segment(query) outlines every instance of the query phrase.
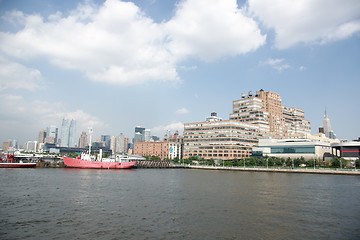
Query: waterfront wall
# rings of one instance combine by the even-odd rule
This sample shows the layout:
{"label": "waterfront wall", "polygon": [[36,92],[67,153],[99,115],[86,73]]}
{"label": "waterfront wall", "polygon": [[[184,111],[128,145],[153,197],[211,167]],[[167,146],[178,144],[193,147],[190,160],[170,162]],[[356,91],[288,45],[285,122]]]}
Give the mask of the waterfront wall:
{"label": "waterfront wall", "polygon": [[325,174],[346,175],[356,175],[360,176],[360,171],[357,169],[308,169],[298,168],[294,169],[288,168],[290,169],[280,168],[272,168],[244,167],[229,167],[215,166],[193,165],[189,165],[188,168],[196,169],[213,170],[221,170],[240,171],[261,172],[270,172],[291,173],[297,173],[318,174]]}

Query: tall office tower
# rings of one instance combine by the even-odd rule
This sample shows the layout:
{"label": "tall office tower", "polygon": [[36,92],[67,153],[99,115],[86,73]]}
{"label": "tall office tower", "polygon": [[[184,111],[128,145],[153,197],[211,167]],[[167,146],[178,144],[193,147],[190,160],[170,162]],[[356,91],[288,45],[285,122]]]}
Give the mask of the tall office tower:
{"label": "tall office tower", "polygon": [[69,120],[63,118],[61,128],[60,145],[62,147],[69,147],[69,138],[70,124]]}
{"label": "tall office tower", "polygon": [[325,113],[323,121],[323,126],[324,132],[326,137],[333,139],[336,139],[336,135],[331,128],[330,120],[327,114],[327,112],[325,108]]}
{"label": "tall office tower", "polygon": [[38,140],[39,145],[41,143],[45,143],[46,135],[46,131],[45,130],[41,130],[39,133]]}
{"label": "tall office tower", "polygon": [[130,139],[126,137],[124,139],[124,153],[128,153],[128,151],[130,147]]}
{"label": "tall office tower", "polygon": [[145,129],[144,134],[144,140],[145,142],[149,142],[151,137],[151,130],[149,129]]}
{"label": "tall office tower", "polygon": [[141,127],[142,126],[138,126],[136,127],[135,128],[134,143],[136,142],[140,142],[145,141],[145,128]]}
{"label": "tall office tower", "polygon": [[13,149],[17,149],[18,147],[18,145],[17,140],[13,139],[15,140],[12,140],[12,145]]}
{"label": "tall office tower", "polygon": [[38,140],[38,147],[37,145],[38,149],[36,150],[40,151],[40,150],[44,144],[46,140],[46,132],[45,130],[41,130],[39,133]]}
{"label": "tall office tower", "polygon": [[233,101],[233,113],[230,114],[230,119],[257,125],[261,131],[275,138],[286,138],[289,134],[304,133],[311,133],[310,122],[304,119],[304,112],[302,109],[283,106],[280,95],[272,92],[266,92],[262,89],[254,94],[250,91],[248,95],[242,94],[242,99]]}
{"label": "tall office tower", "polygon": [[64,118],[62,121],[61,134],[61,142],[60,146],[63,147],[75,147],[76,145],[76,138],[75,140],[76,132],[76,122],[75,120],[71,120],[71,121]]}
{"label": "tall office tower", "polygon": [[116,138],[116,151],[114,152],[119,153],[125,153],[126,151],[126,146],[128,145],[125,145],[125,138],[123,134],[124,133],[120,133]]}
{"label": "tall office tower", "polygon": [[80,138],[79,139],[79,148],[86,148],[84,147],[88,146],[88,141],[86,132],[83,131],[81,134]]}
{"label": "tall office tower", "polygon": [[71,120],[70,124],[69,135],[69,147],[75,147],[77,146],[76,129],[76,120]]}
{"label": "tall office tower", "polygon": [[111,149],[113,154],[114,153],[116,152],[116,137],[115,136],[111,136],[110,141],[110,151]]}
{"label": "tall office tower", "polygon": [[47,127],[46,135],[46,139],[45,142],[50,143],[54,143],[55,145],[58,141],[58,128],[54,125],[49,126],[51,127]]}
{"label": "tall office tower", "polygon": [[109,135],[101,135],[101,141],[104,142],[106,148],[110,148],[110,146],[111,136]]}

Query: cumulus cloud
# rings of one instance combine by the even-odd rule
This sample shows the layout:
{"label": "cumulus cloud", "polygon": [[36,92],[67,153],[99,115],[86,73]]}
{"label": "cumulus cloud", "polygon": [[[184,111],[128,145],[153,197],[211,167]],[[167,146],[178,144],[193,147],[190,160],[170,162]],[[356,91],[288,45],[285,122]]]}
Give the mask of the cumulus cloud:
{"label": "cumulus cloud", "polygon": [[28,135],[29,136],[35,136],[40,129],[43,129],[50,125],[55,125],[60,124],[60,121],[63,117],[77,120],[77,126],[79,131],[84,130],[91,126],[95,129],[103,129],[107,127],[106,123],[94,116],[81,110],[69,111],[66,108],[61,102],[47,102],[38,100],[30,101],[21,96],[9,94],[0,94],[0,118],[0,131],[3,135],[14,136],[12,137]]}
{"label": "cumulus cloud", "polygon": [[179,3],[176,14],[170,21],[165,24],[166,31],[169,35],[170,41],[168,44],[170,51],[178,58],[185,58],[190,56],[201,59],[205,61],[212,61],[225,56],[243,54],[256,49],[265,44],[266,35],[262,35],[256,22],[252,19],[245,16],[242,9],[238,8],[236,1],[210,0],[187,0]]}
{"label": "cumulus cloud", "polygon": [[184,124],[181,122],[174,122],[165,126],[157,126],[152,128],[151,131],[152,135],[163,136],[164,136],[167,131],[169,130],[172,134],[176,132],[174,131],[179,131],[179,132],[181,135],[184,129]]}
{"label": "cumulus cloud", "polygon": [[345,0],[341,1],[335,0],[295,0],[291,1],[285,0],[274,0],[270,1],[256,0],[248,0],[248,9],[252,16],[257,17],[267,28],[274,29],[276,34],[275,41],[275,47],[281,49],[285,49],[299,43],[318,43],[323,44],[328,42],[347,38],[355,33],[360,31],[360,1],[356,0]]}
{"label": "cumulus cloud", "polygon": [[64,69],[74,69],[80,71],[91,80],[95,81],[126,85],[133,84],[139,84],[150,81],[165,81],[179,82],[179,77],[177,71],[178,64],[186,58],[193,57],[207,61],[211,61],[225,56],[243,54],[256,49],[265,43],[266,36],[261,34],[256,22],[250,18],[245,16],[242,9],[237,8],[236,0],[227,1],[217,0],[188,0],[180,2],[177,7],[175,16],[167,22],[156,23],[137,7],[134,3],[117,0],[107,0],[104,4],[97,6],[88,2],[80,5],[67,16],[60,12],[47,16],[42,16],[38,14],[27,15],[19,11],[8,12],[4,18],[13,23],[22,24],[20,31],[12,32],[0,32],[0,50],[7,55],[21,59],[25,61],[40,57],[45,57],[53,64]]}
{"label": "cumulus cloud", "polygon": [[189,110],[183,107],[184,108],[181,108],[175,111],[177,112],[174,113],[181,115],[181,114],[185,114],[189,113]]}
{"label": "cumulus cloud", "polygon": [[43,81],[42,76],[40,71],[36,69],[26,67],[18,63],[12,62],[0,56],[0,90],[13,89],[19,89],[34,90],[40,88]]}
{"label": "cumulus cloud", "polygon": [[267,59],[267,60],[263,62],[263,64],[268,65],[275,69],[279,72],[281,72],[286,69],[287,69],[292,67],[288,64],[284,63],[285,59],[274,59],[271,58]]}

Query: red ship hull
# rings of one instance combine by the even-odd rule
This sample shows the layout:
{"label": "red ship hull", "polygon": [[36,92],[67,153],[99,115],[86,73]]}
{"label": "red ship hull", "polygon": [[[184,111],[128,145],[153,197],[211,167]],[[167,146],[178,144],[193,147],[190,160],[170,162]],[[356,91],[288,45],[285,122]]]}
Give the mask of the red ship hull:
{"label": "red ship hull", "polygon": [[36,167],[36,163],[0,163],[0,168],[34,168]]}
{"label": "red ship hull", "polygon": [[93,161],[78,159],[71,158],[67,157],[63,157],[65,167],[78,168],[84,168],[103,169],[128,169],[134,167],[136,163],[136,161],[126,162],[107,162]]}

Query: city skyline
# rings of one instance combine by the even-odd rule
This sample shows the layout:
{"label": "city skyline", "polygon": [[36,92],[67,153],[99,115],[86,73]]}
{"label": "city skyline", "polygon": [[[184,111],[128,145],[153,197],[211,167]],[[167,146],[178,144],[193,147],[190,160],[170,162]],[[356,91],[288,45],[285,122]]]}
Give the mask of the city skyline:
{"label": "city skyline", "polygon": [[60,127],[63,118],[76,120],[77,128],[76,139],[91,126],[94,130],[94,139],[104,135],[117,136],[121,133],[132,139],[134,127],[140,125],[151,130],[151,134],[162,138],[167,130],[183,132],[183,124],[200,121],[213,111],[226,121],[232,109],[231,102],[241,97],[241,93],[262,89],[280,94],[283,104],[290,107],[298,107],[304,110],[306,119],[310,121],[313,135],[321,127],[325,107],[333,130],[339,139],[358,139],[360,132],[358,105],[360,46],[360,2],[355,0],[337,1],[320,0],[300,2],[251,0],[247,1],[188,0],[178,1],[143,1],[137,0],[126,2],[116,0],[100,1],[65,1],[24,0],[14,1],[0,0],[0,117],[0,142],[16,139],[20,143],[37,139],[40,130],[52,125]]}

